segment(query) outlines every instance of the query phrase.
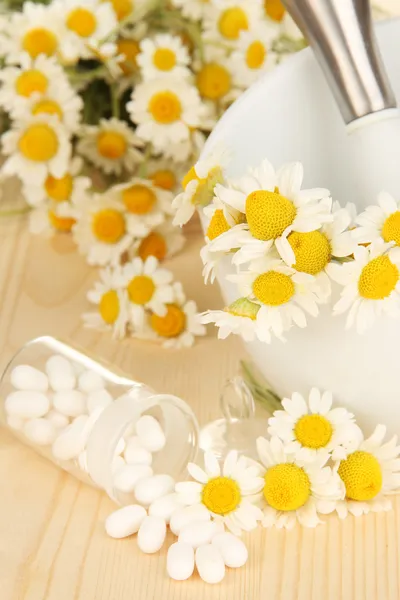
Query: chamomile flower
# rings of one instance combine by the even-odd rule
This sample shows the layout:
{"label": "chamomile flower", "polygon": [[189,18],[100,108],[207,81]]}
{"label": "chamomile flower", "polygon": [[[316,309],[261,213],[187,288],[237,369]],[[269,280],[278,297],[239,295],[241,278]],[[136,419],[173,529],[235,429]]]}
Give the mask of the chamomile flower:
{"label": "chamomile flower", "polygon": [[171,160],[161,158],[150,160],[147,164],[147,169],[146,176],[155,186],[165,190],[173,192],[179,190],[181,180],[187,171],[186,165],[180,165],[178,166]]}
{"label": "chamomile flower", "polygon": [[194,69],[196,73],[196,85],[200,95],[207,104],[208,113],[207,115],[209,123],[203,120],[201,125],[206,129],[211,130],[218,117],[215,113],[215,103],[217,102],[220,107],[226,107],[239,96],[241,92],[235,83],[234,72],[236,68],[235,64],[229,59],[225,51],[218,48],[208,47],[205,53],[205,58],[198,66],[194,64]]}
{"label": "chamomile flower", "polygon": [[331,206],[328,190],[321,188],[302,190],[303,170],[301,163],[293,163],[285,165],[276,172],[268,161],[264,160],[259,168],[249,170],[247,174],[229,187],[217,185],[214,192],[221,202],[241,212],[246,218],[246,225],[237,225],[210,243],[210,251],[229,251],[239,248],[233,259],[234,264],[241,264],[264,256],[275,246],[282,256],[283,252],[286,258],[291,254],[291,263],[295,263],[295,257],[287,238],[292,231],[305,233],[319,229],[323,223],[332,221]]}
{"label": "chamomile flower", "polygon": [[386,433],[386,426],[378,425],[371,436],[365,439],[361,437],[352,449],[351,453],[337,465],[337,471],[345,487],[346,500],[338,503],[336,509],[340,518],[346,517],[348,513],[358,516],[373,511],[373,512],[389,510],[391,506],[390,500],[384,495],[400,489],[400,448],[397,444],[397,436],[393,437],[390,441],[383,443]]}
{"label": "chamomile flower", "polygon": [[44,182],[49,175],[56,177],[63,177],[68,167],[71,151],[71,145],[68,132],[55,116],[40,114],[20,123],[15,123],[12,129],[2,135],[2,141],[3,153],[8,157],[2,168],[2,172],[7,175],[16,175],[29,184],[38,185]]}
{"label": "chamomile flower", "polygon": [[305,312],[315,317],[319,314],[319,304],[323,301],[318,286],[314,277],[308,274],[298,272],[284,264],[280,258],[265,258],[254,262],[251,266],[251,270],[229,276],[230,281],[236,282],[242,295],[250,300],[260,304],[260,309],[257,313],[256,319],[257,337],[268,344],[271,340],[271,332],[283,340],[283,333],[291,328],[293,324],[303,328],[307,325]]}
{"label": "chamomile flower", "polygon": [[171,0],[172,5],[180,9],[183,15],[189,19],[196,21],[200,20],[204,17],[207,10],[208,4],[208,0]]}
{"label": "chamomile flower", "polygon": [[205,324],[214,323],[218,330],[218,339],[226,339],[230,334],[240,335],[244,341],[249,342],[253,341],[257,335],[256,318],[261,306],[252,302],[246,298],[239,298],[222,310],[214,310],[207,311],[201,315],[201,322]]}
{"label": "chamomile flower", "polygon": [[256,0],[214,0],[209,6],[206,12],[204,20],[204,39],[233,45],[238,39],[241,32],[252,29],[254,25],[258,24],[262,19],[261,3]]}
{"label": "chamomile flower", "polygon": [[326,465],[327,457],[319,457],[313,461],[303,461],[293,455],[286,452],[282,441],[276,437],[272,437],[270,441],[261,437],[256,440],[259,457],[265,468],[264,477],[263,496],[266,503],[262,523],[264,527],[272,527],[292,529],[298,521],[303,527],[316,527],[320,522],[319,513],[326,514],[334,511],[337,502],[344,497],[344,491],[338,474]]}
{"label": "chamomile flower", "polygon": [[181,142],[174,143],[169,145],[162,150],[162,154],[164,158],[179,164],[189,162],[191,162],[197,158],[204,146],[206,139],[205,135],[202,131],[196,130],[191,130],[190,133],[189,138]]}
{"label": "chamomile flower", "polygon": [[80,252],[86,256],[87,262],[91,265],[115,265],[119,262],[120,258],[130,247],[133,241],[133,236],[129,229],[129,225],[124,206],[119,202],[105,195],[96,195],[88,201],[81,204],[77,215],[77,222],[73,229],[73,236]]}
{"label": "chamomile flower", "polygon": [[101,119],[98,126],[93,126],[89,125],[83,126],[80,135],[80,140],[78,144],[78,152],[98,167],[108,174],[114,173],[118,175],[124,170],[131,172],[134,168],[142,159],[142,154],[137,148],[143,145],[133,131],[125,122],[115,118],[108,119]]}
{"label": "chamomile flower", "polygon": [[263,73],[273,68],[276,64],[277,58],[271,47],[273,42],[279,33],[276,26],[264,22],[248,31],[242,31],[234,51],[233,51],[230,59],[232,63],[232,71],[234,75],[234,79],[239,87],[246,88],[258,78]]}
{"label": "chamomile flower", "polygon": [[355,325],[358,332],[362,333],[372,326],[378,316],[385,314],[396,318],[400,317],[400,250],[378,240],[366,247],[358,246],[354,252],[354,260],[342,265],[330,264],[328,268],[330,277],[343,286],[340,299],[334,306],[334,314],[340,314],[349,311],[346,322],[346,329]]}
{"label": "chamomile flower", "polygon": [[50,237],[57,233],[71,233],[72,229],[76,223],[76,215],[73,206],[65,204],[62,209],[54,202],[49,202],[33,208],[33,209],[29,214],[29,229],[32,234],[37,235],[41,235],[46,237]]}
{"label": "chamomile flower", "polygon": [[137,57],[137,64],[140,66],[142,75],[144,80],[151,80],[155,78],[170,77],[184,78],[189,76],[190,72],[188,66],[190,59],[187,49],[183,44],[179,37],[168,34],[159,34],[151,38],[146,38],[140,42],[140,53]]}
{"label": "chamomile flower", "polygon": [[136,242],[133,248],[134,253],[138,255],[142,260],[146,260],[149,256],[153,256],[160,261],[171,257],[180,252],[186,242],[185,237],[180,230],[173,226],[171,220],[168,219],[164,222],[151,230],[149,234]]}
{"label": "chamomile flower", "polygon": [[284,444],[285,453],[293,454],[301,460],[313,460],[319,455],[329,454],[335,460],[347,457],[347,449],[351,443],[360,438],[361,431],[355,422],[354,416],[344,408],[332,408],[332,393],[327,391],[321,394],[317,388],[313,388],[310,393],[308,403],[300,393],[293,393],[290,399],[286,398],[282,400],[283,410],[275,411],[273,415],[268,421],[268,435],[278,437]]}
{"label": "chamomile flower", "polygon": [[82,58],[84,59],[94,57],[90,50],[90,45],[105,39],[113,33],[117,26],[117,22],[114,11],[108,2],[98,2],[98,0],[54,0],[53,4],[54,8],[62,17],[65,32],[60,45],[60,51],[64,60],[69,63],[73,63]]}
{"label": "chamomile flower", "polygon": [[358,215],[356,222],[358,226],[353,232],[354,238],[360,243],[369,243],[378,240],[388,243],[393,242],[396,246],[400,246],[400,202],[397,202],[388,192],[381,192],[378,197],[378,205],[368,206],[365,211]]}
{"label": "chamomile flower", "polygon": [[172,273],[164,268],[160,268],[157,260],[154,256],[150,256],[144,261],[138,257],[134,258],[131,262],[126,264],[121,269],[120,280],[120,286],[127,290],[130,306],[130,320],[134,331],[141,331],[145,325],[146,317],[146,311],[152,311],[153,313],[162,317],[167,314],[167,304],[173,301],[173,289],[171,285],[173,278]]}
{"label": "chamomile flower", "polygon": [[[187,173],[183,179],[182,184],[184,191],[176,197],[173,203],[173,207],[176,212],[174,219],[174,225],[182,225],[186,223],[190,220],[198,206],[205,206],[209,204],[213,198],[215,186],[224,180],[223,172],[229,160],[229,155],[225,148],[218,146],[205,156],[200,158],[196,163]],[[226,216],[221,215],[226,219],[228,211],[226,211]]]}
{"label": "chamomile flower", "polygon": [[169,145],[187,141],[190,137],[190,128],[199,126],[204,112],[197,89],[184,80],[172,78],[159,78],[153,81],[144,82],[136,86],[132,93],[132,100],[126,106],[132,120],[137,126],[136,132],[139,137],[148,142],[152,142],[156,153],[163,152]]}
{"label": "chamomile flower", "polygon": [[83,319],[86,327],[103,330],[112,330],[113,337],[119,339],[123,338],[126,334],[129,320],[129,305],[127,292],[118,286],[118,282],[120,277],[119,268],[115,269],[108,268],[100,271],[100,281],[96,282],[93,289],[88,292],[87,297],[89,301],[97,307],[96,312],[83,314]]}
{"label": "chamomile flower", "polygon": [[235,535],[240,535],[242,531],[250,531],[256,528],[262,517],[262,511],[251,502],[250,496],[259,492],[263,488],[264,482],[262,478],[255,475],[253,466],[248,467],[245,460],[234,451],[230,451],[226,457],[222,469],[221,468],[215,455],[207,451],[204,455],[204,469],[193,463],[188,464],[188,472],[195,481],[176,483],[176,491],[179,497],[186,506],[201,505],[205,506],[214,520],[221,522]]}
{"label": "chamomile flower", "polygon": [[112,7],[114,11],[116,17],[119,22],[124,20],[128,18],[137,8],[143,4],[143,0],[106,0]]}
{"label": "chamomile flower", "polygon": [[264,0],[263,2],[264,6],[265,14],[270,20],[276,23],[281,23],[287,13],[285,8],[281,0]]}

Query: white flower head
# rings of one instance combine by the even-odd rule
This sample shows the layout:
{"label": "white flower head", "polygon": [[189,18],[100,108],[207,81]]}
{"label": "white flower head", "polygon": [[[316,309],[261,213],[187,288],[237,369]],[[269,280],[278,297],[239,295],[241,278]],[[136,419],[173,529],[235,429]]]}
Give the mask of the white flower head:
{"label": "white flower head", "polygon": [[253,504],[251,496],[260,492],[264,483],[263,479],[255,474],[255,468],[247,465],[246,459],[239,457],[236,451],[230,451],[226,457],[222,469],[221,468],[215,455],[210,452],[204,452],[204,469],[193,463],[188,463],[188,470],[191,476],[196,481],[183,482],[176,484],[176,491],[179,497],[186,506],[203,505],[209,512],[213,520],[222,522],[234,535],[240,535],[242,531],[250,531],[256,528],[262,517],[262,511]]}
{"label": "white flower head", "polygon": [[180,188],[181,184],[181,180],[186,173],[189,165],[181,164],[177,165],[173,160],[161,157],[149,160],[146,166],[147,168],[146,177],[157,187],[172,192],[177,192]]}
{"label": "white flower head", "polygon": [[257,336],[256,318],[261,306],[252,302],[246,298],[239,298],[223,310],[213,310],[207,311],[201,315],[201,322],[205,324],[214,323],[218,330],[218,339],[226,339],[230,334],[240,335],[244,341],[249,342],[253,341]]}
{"label": "white flower head", "polygon": [[278,437],[272,437],[270,441],[261,437],[256,440],[259,457],[265,468],[264,477],[263,496],[265,501],[264,516],[262,523],[264,527],[273,526],[290,529],[298,522],[305,527],[316,527],[321,521],[318,513],[327,514],[334,510],[337,502],[344,497],[344,491],[338,474],[325,464],[327,459],[320,457],[312,461],[303,461],[285,451],[283,442]]}
{"label": "white flower head", "polygon": [[262,20],[261,3],[256,0],[246,0],[246,3],[241,0],[214,0],[208,7],[205,13],[204,24],[204,31],[203,35],[205,40],[210,40],[234,46],[238,39],[242,31],[250,30]]}
{"label": "white flower head", "polygon": [[171,4],[181,10],[184,17],[186,17],[191,20],[197,21],[201,20],[204,16],[208,6],[207,0],[171,0]]}
{"label": "white flower head", "polygon": [[193,68],[196,75],[196,85],[200,95],[206,104],[207,111],[202,120],[202,128],[211,131],[213,127],[218,119],[218,112],[216,105],[217,102],[220,108],[225,108],[236,99],[241,94],[243,87],[237,86],[236,70],[236,66],[233,60],[229,56],[226,50],[209,44],[205,49],[203,61],[193,62]]}
{"label": "white flower head", "polygon": [[400,248],[392,248],[393,243],[387,244],[376,240],[366,248],[361,246],[357,247],[354,253],[354,260],[342,265],[332,264],[328,266],[330,277],[344,287],[340,299],[334,306],[334,314],[341,314],[349,310],[346,322],[346,329],[355,325],[358,332],[362,333],[372,326],[376,319],[383,314],[396,318],[400,318]]}
{"label": "white flower head", "polygon": [[134,254],[138,256],[145,261],[149,256],[153,256],[160,261],[178,254],[182,249],[186,240],[180,229],[173,226],[170,218],[159,225],[153,228],[147,236],[135,242],[133,249]]}
{"label": "white flower head", "polygon": [[279,36],[279,28],[264,21],[248,31],[241,31],[236,47],[230,58],[232,65],[232,71],[235,83],[242,88],[246,89],[250,85],[264,73],[270,70],[276,65],[277,57],[271,48],[273,41]]}
{"label": "white flower head", "polygon": [[42,235],[46,237],[50,237],[57,233],[70,234],[76,222],[75,215],[75,211],[72,205],[65,203],[61,210],[57,203],[51,201],[34,207],[29,214],[29,229],[32,234],[37,235]]}
{"label": "white flower head", "polygon": [[356,222],[358,226],[353,232],[354,238],[360,243],[370,243],[378,240],[387,243],[393,243],[397,246],[400,246],[400,202],[396,201],[388,192],[381,192],[378,197],[378,204],[367,207],[365,211],[358,215]]}
{"label": "white flower head", "polygon": [[130,174],[142,159],[142,154],[137,148],[143,146],[142,142],[125,122],[115,118],[109,119],[101,119],[98,126],[87,125],[82,127],[80,135],[80,140],[78,144],[78,152],[106,173],[109,174],[113,173],[119,175],[125,170]]}
{"label": "white flower head", "polygon": [[156,78],[169,77],[185,78],[189,76],[190,72],[188,67],[190,60],[187,48],[184,45],[179,37],[168,34],[158,34],[151,38],[146,38],[140,42],[140,47],[141,51],[137,58],[137,64],[139,65],[144,80],[151,80]]}

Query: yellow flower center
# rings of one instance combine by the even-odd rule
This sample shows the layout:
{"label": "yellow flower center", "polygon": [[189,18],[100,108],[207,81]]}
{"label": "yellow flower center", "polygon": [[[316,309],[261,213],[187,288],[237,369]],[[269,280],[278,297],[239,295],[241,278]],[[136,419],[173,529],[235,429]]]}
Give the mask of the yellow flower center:
{"label": "yellow flower center", "polygon": [[247,66],[251,69],[258,69],[264,64],[266,56],[266,49],[263,43],[259,41],[254,41],[248,46],[246,54],[246,62]]}
{"label": "yellow flower center", "polygon": [[45,162],[51,160],[57,153],[59,145],[57,134],[55,132],[48,124],[34,124],[27,127],[20,139],[18,144],[19,150],[23,156],[32,161],[39,162]]}
{"label": "yellow flower center", "polygon": [[155,121],[161,124],[170,124],[176,121],[180,118],[182,111],[181,101],[175,93],[168,91],[156,93],[151,99],[148,106],[148,109]]}
{"label": "yellow flower center", "polygon": [[157,187],[167,190],[172,191],[176,187],[177,183],[176,176],[172,171],[165,169],[166,170],[160,169],[151,174],[149,178],[150,178],[153,184]]}
{"label": "yellow flower center", "polygon": [[133,0],[111,0],[112,5],[118,21],[122,20],[131,14],[134,8],[134,4]]}
{"label": "yellow flower center", "polygon": [[287,303],[292,298],[295,293],[295,287],[293,281],[288,275],[275,271],[269,271],[258,276],[253,283],[253,292],[256,298],[265,305],[274,306],[278,306]]}
{"label": "yellow flower center", "polygon": [[296,216],[296,209],[292,202],[278,193],[264,190],[259,190],[251,193],[247,196],[246,203],[246,216],[250,231],[255,238],[262,240],[276,239],[282,235],[286,228],[292,224]]}
{"label": "yellow flower center", "polygon": [[183,178],[181,183],[184,190],[187,186],[192,180],[203,181],[198,177],[194,166],[192,166]]}
{"label": "yellow flower center", "polygon": [[382,236],[385,242],[390,242],[394,241],[398,247],[400,244],[400,211],[396,211],[389,216],[385,221],[383,225],[382,232]]}
{"label": "yellow flower center", "polygon": [[72,193],[73,187],[73,177],[68,173],[61,178],[56,178],[50,175],[47,178],[45,182],[45,188],[48,196],[53,200],[57,202],[63,202],[69,200]]}
{"label": "yellow flower center", "polygon": [[140,275],[133,278],[129,283],[127,287],[128,294],[130,299],[132,303],[140,305],[144,305],[150,301],[156,289],[153,280],[149,277],[144,275]]}
{"label": "yellow flower center", "polygon": [[193,166],[191,168],[182,180],[182,185],[185,190],[190,181],[198,180],[198,185],[191,202],[196,205],[205,205],[209,204],[213,197],[216,184],[222,182],[222,171],[220,166],[216,166],[209,171],[207,177],[203,178],[199,178]]}
{"label": "yellow flower center", "polygon": [[109,244],[115,244],[125,235],[126,231],[125,221],[123,215],[118,211],[114,209],[104,209],[99,211],[93,215],[92,226],[93,235],[101,242]]}
{"label": "yellow flower center", "polygon": [[79,36],[84,38],[88,38],[95,32],[97,25],[96,18],[94,14],[88,10],[83,8],[75,8],[68,16],[66,22],[68,29],[75,32]]}
{"label": "yellow flower center", "polygon": [[340,462],[338,473],[345,485],[347,498],[358,501],[365,501],[373,499],[381,490],[383,481],[382,472],[379,462],[375,456],[370,453],[363,451],[356,451]]}
{"label": "yellow flower center", "polygon": [[126,152],[127,148],[127,144],[126,139],[121,133],[114,131],[104,131],[99,133],[97,137],[97,149],[100,155],[105,158],[109,159],[114,160],[120,159]]}
{"label": "yellow flower center", "polygon": [[167,48],[158,48],[155,52],[153,56],[153,62],[156,68],[162,71],[170,71],[175,67],[176,63],[176,58],[175,54],[171,49]]}
{"label": "yellow flower center", "polygon": [[225,477],[216,477],[218,478],[211,479],[204,485],[202,493],[202,502],[212,513],[220,515],[226,515],[236,510],[240,504],[241,500],[241,495],[239,485],[232,479]]}
{"label": "yellow flower center", "polygon": [[160,234],[156,232],[151,232],[147,237],[142,240],[138,249],[138,255],[142,260],[146,260],[150,256],[156,257],[159,261],[163,260],[166,256],[167,252],[167,244],[165,238]]}
{"label": "yellow flower center", "polygon": [[240,298],[235,301],[228,307],[223,310],[235,316],[242,317],[246,317],[252,320],[256,320],[257,315],[260,308],[260,306],[250,301],[246,298]]}
{"label": "yellow flower center", "polygon": [[294,433],[297,440],[302,446],[309,448],[317,449],[325,447],[332,438],[333,430],[332,426],[329,420],[319,414],[303,415],[297,422],[294,429]]}
{"label": "yellow flower center", "polygon": [[137,70],[137,63],[136,58],[140,51],[139,43],[135,40],[125,39],[120,39],[117,43],[117,51],[118,55],[125,55],[125,60],[118,64],[122,70],[125,75],[129,75]]}
{"label": "yellow flower center", "polygon": [[62,121],[63,116],[63,112],[60,106],[57,102],[50,100],[43,99],[37,102],[33,107],[31,112],[34,115],[46,113],[44,114],[50,114],[58,116]]}
{"label": "yellow flower center", "polygon": [[222,36],[230,40],[237,40],[241,31],[249,29],[249,25],[246,13],[243,9],[237,6],[235,7],[228,8],[221,13],[218,23],[218,28]]}
{"label": "yellow flower center", "polygon": [[214,214],[210,222],[206,235],[211,242],[213,240],[230,229],[230,227],[225,217],[222,209],[217,209]]}
{"label": "yellow flower center", "polygon": [[399,271],[396,265],[392,263],[388,256],[380,256],[370,261],[362,270],[358,283],[358,290],[361,297],[372,300],[381,300],[389,296],[395,288],[399,280]]}
{"label": "yellow flower center", "polygon": [[24,36],[22,42],[22,48],[29,54],[31,58],[35,58],[41,54],[45,54],[46,56],[50,56],[54,55],[57,49],[58,43],[56,36],[51,31],[41,27],[40,27],[29,30]]}
{"label": "yellow flower center", "polygon": [[57,231],[62,232],[69,233],[76,222],[76,220],[72,218],[68,217],[60,217],[55,214],[54,211],[49,210],[48,215],[49,221],[52,227]]}
{"label": "yellow flower center", "polygon": [[202,97],[211,100],[218,100],[227,94],[231,88],[231,76],[228,70],[223,66],[212,61],[211,63],[205,64],[198,73],[196,79],[197,87]]}
{"label": "yellow flower center", "polygon": [[167,304],[167,313],[165,316],[161,317],[155,314],[152,315],[150,321],[152,329],[161,337],[172,338],[177,337],[185,330],[186,324],[186,316],[180,307],[174,304]]}
{"label": "yellow flower center", "polygon": [[155,193],[145,185],[135,184],[122,191],[122,200],[127,210],[131,213],[141,215],[149,213],[153,208],[157,200]]}
{"label": "yellow flower center", "polygon": [[117,292],[114,290],[110,290],[101,297],[99,305],[99,311],[102,318],[104,322],[111,325],[115,323],[119,315],[120,309],[119,301]]}
{"label": "yellow flower center", "polygon": [[43,73],[36,69],[32,69],[24,72],[19,75],[15,82],[15,87],[18,95],[25,97],[30,97],[33,93],[37,92],[42,94],[45,93],[48,87],[48,79]]}
{"label": "yellow flower center", "polygon": [[265,11],[268,17],[277,22],[281,22],[286,12],[281,0],[264,0]]}
{"label": "yellow flower center", "polygon": [[304,469],[294,464],[287,463],[283,463],[274,466],[268,469],[265,475],[264,497],[269,505],[279,511],[291,511],[299,509],[306,504],[311,494],[311,484],[309,478]]}
{"label": "yellow flower center", "polygon": [[292,232],[287,239],[294,252],[296,261],[293,266],[296,270],[313,275],[315,275],[323,270],[329,262],[331,258],[331,247],[327,236],[319,231],[313,231],[306,233]]}

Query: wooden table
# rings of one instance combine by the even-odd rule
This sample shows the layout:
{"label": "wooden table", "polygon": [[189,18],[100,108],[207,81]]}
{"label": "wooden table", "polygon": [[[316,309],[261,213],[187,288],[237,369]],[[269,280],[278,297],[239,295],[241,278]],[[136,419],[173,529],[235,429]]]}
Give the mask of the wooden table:
{"label": "wooden table", "polygon": [[[0,600],[363,600],[399,600],[400,593],[400,496],[393,498],[394,510],[388,513],[341,521],[332,516],[325,525],[313,530],[298,528],[290,532],[261,529],[247,537],[250,558],[245,568],[229,572],[220,586],[205,585],[196,574],[188,582],[178,583],[169,580],[165,573],[166,550],[154,556],[139,554],[135,538],[118,541],[111,540],[104,534],[103,521],[115,507],[105,494],[80,483],[28,449],[2,428],[0,437]],[[187,400],[196,410],[200,423],[219,417],[218,398],[223,383],[236,372],[243,350],[237,338],[218,343],[213,331],[192,349],[183,351],[166,351],[147,343],[128,340],[117,343],[108,335],[82,329],[80,314],[89,308],[84,296],[97,275],[76,252],[70,238],[62,236],[51,240],[31,237],[27,231],[26,219],[0,219],[0,369],[27,339],[43,334],[61,336],[92,350],[158,390],[171,392]],[[218,289],[203,286],[198,252],[201,245],[201,234],[192,232],[185,252],[168,264],[202,309],[221,305]]]}

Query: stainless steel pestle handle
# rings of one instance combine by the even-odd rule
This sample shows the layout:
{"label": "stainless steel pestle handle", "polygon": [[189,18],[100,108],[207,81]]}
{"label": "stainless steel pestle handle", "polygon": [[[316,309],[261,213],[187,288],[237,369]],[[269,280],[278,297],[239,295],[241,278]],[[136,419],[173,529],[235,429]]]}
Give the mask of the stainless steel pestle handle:
{"label": "stainless steel pestle handle", "polygon": [[346,125],[364,116],[397,106],[395,97],[386,74],[373,29],[369,0],[282,0],[286,8],[312,47],[335,97]]}

